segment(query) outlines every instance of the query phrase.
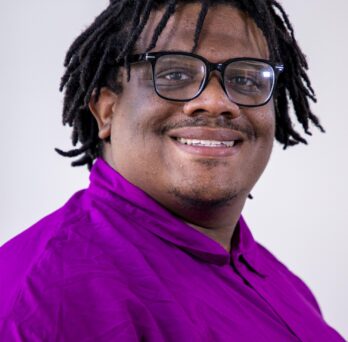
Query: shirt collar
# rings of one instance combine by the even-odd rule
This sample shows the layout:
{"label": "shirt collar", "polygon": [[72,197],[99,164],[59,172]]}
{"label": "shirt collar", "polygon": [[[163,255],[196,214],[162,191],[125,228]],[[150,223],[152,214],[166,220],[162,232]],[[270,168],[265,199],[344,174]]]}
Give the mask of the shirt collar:
{"label": "shirt collar", "polygon": [[141,222],[142,227],[148,230],[152,233],[206,262],[218,265],[224,265],[229,263],[237,258],[246,262],[251,269],[257,273],[263,275],[257,253],[257,244],[243,218],[241,217],[234,233],[231,245],[231,253],[229,253],[218,243],[202,233],[188,225],[171,213],[143,191],[125,179],[102,159],[98,158],[94,164],[90,174],[90,185],[87,191],[93,198],[98,198],[112,210],[122,213],[127,213],[139,222]]}
{"label": "shirt collar", "polygon": [[234,232],[231,245],[231,254],[234,260],[239,259],[247,263],[250,269],[257,273],[262,277],[266,277],[268,272],[264,265],[264,263],[260,251],[263,247],[258,244],[255,240],[242,215],[240,217],[238,224]]}

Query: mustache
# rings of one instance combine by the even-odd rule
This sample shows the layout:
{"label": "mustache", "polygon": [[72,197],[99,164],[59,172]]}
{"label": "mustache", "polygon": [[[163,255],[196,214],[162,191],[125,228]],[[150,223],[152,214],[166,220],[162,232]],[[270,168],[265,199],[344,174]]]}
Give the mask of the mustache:
{"label": "mustache", "polygon": [[169,123],[164,124],[161,128],[160,131],[161,134],[164,134],[173,129],[183,128],[190,127],[198,127],[221,128],[234,130],[242,133],[248,137],[249,140],[255,137],[255,132],[251,125],[241,124],[235,120],[221,117],[215,119],[204,117],[193,117],[191,118],[187,118],[183,120],[177,122]]}

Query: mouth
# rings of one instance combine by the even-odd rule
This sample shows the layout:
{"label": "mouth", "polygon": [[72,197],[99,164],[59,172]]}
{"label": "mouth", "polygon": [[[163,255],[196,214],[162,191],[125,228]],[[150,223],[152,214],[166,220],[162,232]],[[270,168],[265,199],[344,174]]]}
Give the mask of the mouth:
{"label": "mouth", "polygon": [[240,147],[245,140],[244,135],[240,132],[229,129],[201,127],[185,127],[170,132],[169,135],[171,139],[180,150],[197,156],[208,157],[226,157],[235,155],[240,149]]}
{"label": "mouth", "polygon": [[225,141],[211,140],[191,139],[184,138],[180,137],[175,137],[177,138],[173,138],[179,143],[185,145],[194,146],[198,146],[212,148],[220,147],[221,148],[230,148],[234,146],[234,145],[238,143],[239,142],[235,140]]}

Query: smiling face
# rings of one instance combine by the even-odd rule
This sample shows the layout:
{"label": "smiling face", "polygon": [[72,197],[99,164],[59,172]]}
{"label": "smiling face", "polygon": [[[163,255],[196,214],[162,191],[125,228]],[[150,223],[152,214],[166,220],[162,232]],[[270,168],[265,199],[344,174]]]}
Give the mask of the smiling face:
{"label": "smiling face", "polygon": [[[118,95],[104,87],[97,103],[91,103],[90,107],[98,122],[100,139],[111,136],[111,144],[106,144],[104,157],[109,164],[128,180],[143,190],[167,208],[192,223],[200,224],[198,215],[192,214],[195,210],[206,214],[208,209],[233,212],[239,216],[247,196],[265,168],[271,153],[274,136],[275,124],[273,100],[261,107],[251,108],[240,107],[229,100],[221,86],[219,72],[213,72],[205,90],[196,98],[187,102],[175,102],[160,98],[155,92],[151,78],[151,67],[148,61],[131,65],[131,80],[127,82],[126,72],[120,72],[124,90]],[[204,23],[196,53],[213,62],[222,62],[228,59],[240,57],[268,58],[268,50],[263,36],[250,19],[234,8],[226,5],[219,5],[209,9]],[[169,21],[159,39],[156,47],[153,51],[191,51],[197,18],[201,7],[195,3],[180,6]],[[137,53],[144,52],[163,13],[159,11],[153,13],[137,44]]]}

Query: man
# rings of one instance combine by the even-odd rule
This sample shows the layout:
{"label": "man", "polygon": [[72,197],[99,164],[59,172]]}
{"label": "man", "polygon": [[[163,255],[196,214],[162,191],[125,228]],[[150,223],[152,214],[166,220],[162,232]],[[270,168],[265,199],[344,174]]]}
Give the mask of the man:
{"label": "man", "polygon": [[294,38],[293,30],[282,7],[274,0],[232,1],[125,1],[113,2],[73,44],[66,57],[66,72],[62,80],[65,97],[63,121],[73,126],[73,144],[82,143],[80,148],[60,154],[72,157],[82,155],[73,165],[88,165],[91,171],[89,188],[74,195],[65,206],[44,219],[5,245],[0,252],[0,272],[7,277],[1,282],[0,340],[9,341],[335,341],[343,340],[324,320],[317,303],[307,286],[264,248],[255,242],[241,214],[245,202],[269,160],[274,138],[286,146],[306,141],[293,128],[288,112],[288,98],[292,102],[298,119],[307,133],[309,122],[322,129],[318,120],[310,111],[308,99],[316,100],[306,73],[306,61]]}

